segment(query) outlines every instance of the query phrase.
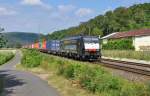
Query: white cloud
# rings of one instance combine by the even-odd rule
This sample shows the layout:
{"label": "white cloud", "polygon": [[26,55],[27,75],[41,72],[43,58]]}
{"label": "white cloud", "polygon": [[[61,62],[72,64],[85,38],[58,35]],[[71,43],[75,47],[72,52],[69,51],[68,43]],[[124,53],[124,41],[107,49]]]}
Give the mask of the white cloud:
{"label": "white cloud", "polygon": [[59,12],[64,13],[70,12],[74,10],[75,8],[75,6],[71,5],[59,5],[58,8]]}
{"label": "white cloud", "polygon": [[20,3],[24,4],[29,5],[42,5],[43,4],[41,0],[24,0]]}
{"label": "white cloud", "polygon": [[17,14],[17,12],[13,10],[5,8],[6,7],[0,7],[0,16],[5,15],[13,15]]}
{"label": "white cloud", "polygon": [[21,4],[26,5],[36,6],[40,6],[47,9],[52,9],[50,8],[52,7],[47,4],[43,2],[41,1],[43,0],[22,0]]}
{"label": "white cloud", "polygon": [[78,9],[75,13],[76,15],[82,17],[90,14],[93,13],[93,10],[89,8],[82,8]]}

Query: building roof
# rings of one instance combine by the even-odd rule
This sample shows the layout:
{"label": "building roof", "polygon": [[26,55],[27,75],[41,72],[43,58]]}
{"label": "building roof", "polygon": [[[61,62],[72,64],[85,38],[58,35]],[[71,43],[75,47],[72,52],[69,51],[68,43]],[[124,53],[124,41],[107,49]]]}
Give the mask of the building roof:
{"label": "building roof", "polygon": [[113,35],[114,35],[118,32],[113,32],[115,33],[112,33],[101,38],[102,39],[106,39],[112,36]]}
{"label": "building roof", "polygon": [[109,35],[106,36],[104,36],[110,39],[124,38],[130,37],[143,36],[150,36],[150,29],[141,29],[139,30],[134,30],[126,32],[117,32],[114,34],[107,36]]}

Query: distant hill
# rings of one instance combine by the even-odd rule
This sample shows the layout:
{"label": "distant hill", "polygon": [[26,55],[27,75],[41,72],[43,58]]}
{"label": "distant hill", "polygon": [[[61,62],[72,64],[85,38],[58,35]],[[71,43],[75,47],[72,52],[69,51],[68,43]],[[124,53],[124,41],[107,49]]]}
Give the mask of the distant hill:
{"label": "distant hill", "polygon": [[40,38],[38,37],[42,37],[44,35],[40,35],[36,33],[22,32],[7,32],[3,33],[3,35],[8,41],[7,45],[8,43],[8,47],[18,47],[22,45],[29,44],[30,44],[34,42]]}
{"label": "distant hill", "polygon": [[150,28],[150,3],[146,3],[142,4],[138,4],[128,7],[129,8],[123,7],[119,7],[112,11],[108,11],[103,15],[96,16],[96,17],[86,22],[81,23],[79,26],[73,27],[67,29],[61,30],[54,32],[51,34],[47,35],[47,38],[52,39],[60,39],[65,37],[77,35],[81,34],[88,35],[94,35],[98,36],[99,35],[104,36],[111,33],[116,32],[126,31],[133,30],[137,29]]}

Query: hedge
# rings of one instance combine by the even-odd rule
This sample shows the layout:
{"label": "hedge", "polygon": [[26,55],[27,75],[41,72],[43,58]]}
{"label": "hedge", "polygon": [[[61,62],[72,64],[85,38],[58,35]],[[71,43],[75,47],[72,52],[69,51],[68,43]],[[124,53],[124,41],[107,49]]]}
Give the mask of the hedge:
{"label": "hedge", "polygon": [[103,44],[102,47],[103,49],[108,50],[115,50],[113,49],[118,50],[134,50],[133,42],[131,38],[127,38],[129,39],[118,39],[112,40],[108,40],[108,43],[107,44]]}

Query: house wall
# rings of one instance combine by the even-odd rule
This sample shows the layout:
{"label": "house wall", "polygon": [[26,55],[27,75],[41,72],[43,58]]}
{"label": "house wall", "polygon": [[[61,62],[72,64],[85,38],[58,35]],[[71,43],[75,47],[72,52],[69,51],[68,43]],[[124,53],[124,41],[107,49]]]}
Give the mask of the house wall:
{"label": "house wall", "polygon": [[109,39],[103,39],[102,42],[103,44],[107,44],[108,40]]}
{"label": "house wall", "polygon": [[150,51],[150,36],[138,36],[140,37],[135,37],[133,40],[133,45],[135,46],[135,50],[138,51]]}

